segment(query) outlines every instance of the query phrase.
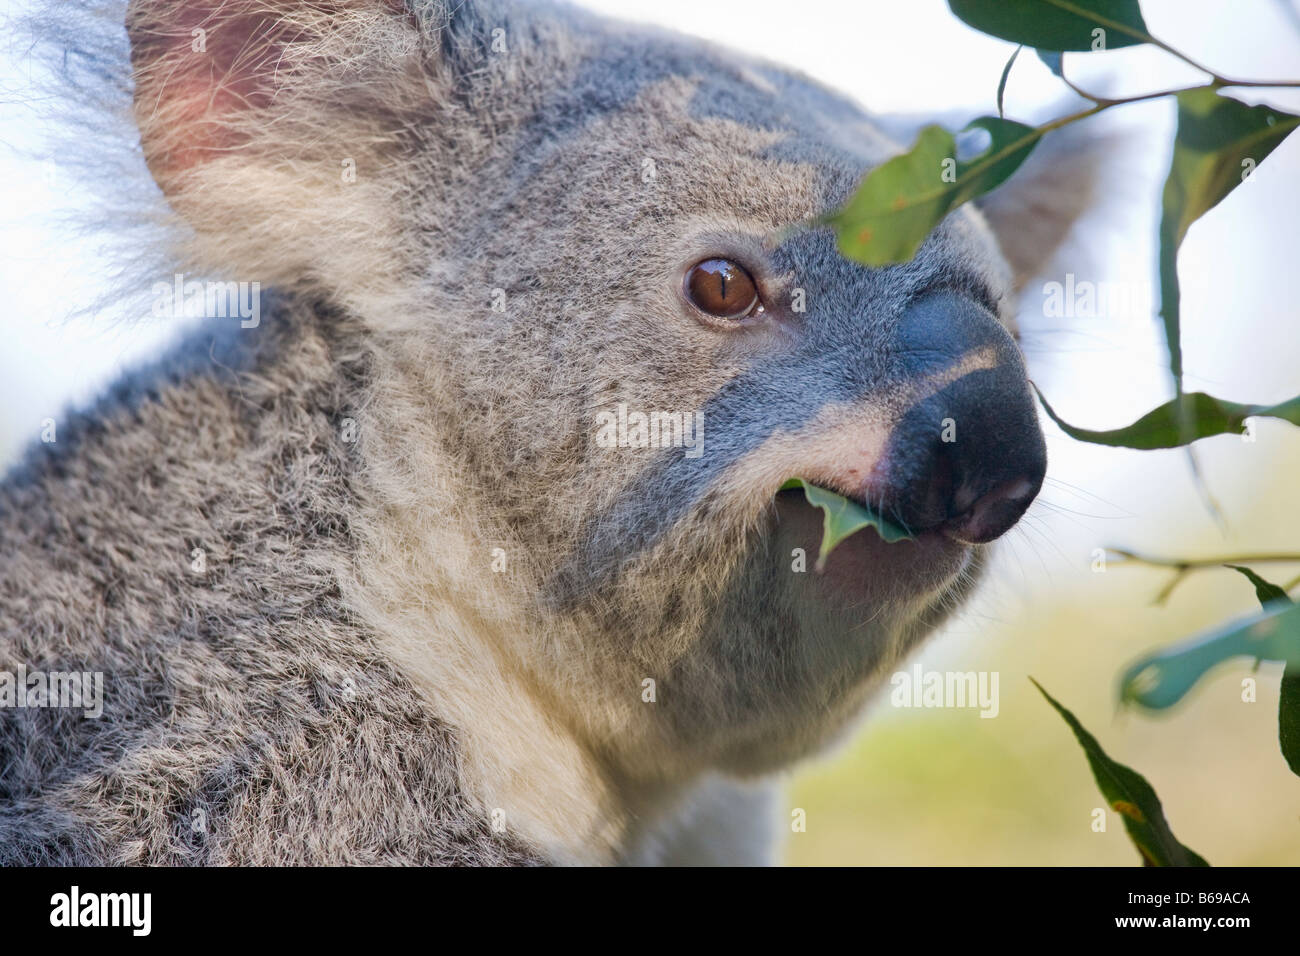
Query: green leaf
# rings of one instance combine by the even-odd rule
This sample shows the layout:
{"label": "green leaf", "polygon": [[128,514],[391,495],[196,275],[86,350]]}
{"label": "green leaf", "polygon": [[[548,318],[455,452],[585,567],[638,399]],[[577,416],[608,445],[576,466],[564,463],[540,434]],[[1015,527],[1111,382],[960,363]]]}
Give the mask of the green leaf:
{"label": "green leaf", "polygon": [[822,569],[829,554],[844,539],[866,527],[872,527],[886,543],[892,543],[911,538],[908,532],[871,510],[834,492],[808,482],[801,478],[791,478],[781,486],[781,490],[802,489],[808,502],[824,511],[823,535],[816,566],[818,570]]}
{"label": "green leaf", "polygon": [[[1291,771],[1300,777],[1300,667],[1289,666],[1285,669],[1280,685],[1279,712],[1279,747]],[[1271,602],[1293,603],[1282,587],[1265,580],[1250,569],[1242,566],[1227,565],[1248,578],[1255,587],[1257,598],[1266,609]]]}
{"label": "green leaf", "polygon": [[1259,659],[1286,661],[1290,667],[1300,667],[1300,605],[1273,601],[1260,613],[1228,623],[1206,634],[1144,656],[1126,670],[1120,680],[1120,699],[1152,709],[1168,708],[1181,699],[1208,670],[1225,661],[1242,656]]}
{"label": "green leaf", "polygon": [[1272,601],[1280,601],[1291,603],[1289,596],[1283,588],[1264,579],[1247,567],[1234,565],[1226,565],[1226,567],[1237,571],[1249,579],[1255,588],[1257,598],[1264,608]]}
{"label": "green leaf", "polygon": [[1077,440],[1111,446],[1148,450],[1178,447],[1199,439],[1221,434],[1241,434],[1245,419],[1252,417],[1274,417],[1300,426],[1300,396],[1272,406],[1241,404],[1218,399],[1201,392],[1188,393],[1152,410],[1128,426],[1112,430],[1099,431],[1076,427],[1062,420],[1035,386],[1040,401],[1048,416],[1066,433]]}
{"label": "green leaf", "polygon": [[[1024,45],[1059,51],[1091,51],[1095,49],[1115,49],[1151,41],[1151,36],[1143,19],[1138,0],[949,0],[949,6],[954,15],[981,32]],[[1104,31],[1099,47],[1093,34],[1098,27]]]}
{"label": "green leaf", "polygon": [[1003,102],[1005,89],[1007,84],[1010,72],[1019,53],[1023,47],[1018,45],[1004,66],[997,89],[996,101],[999,118],[1004,118],[1004,113]]}
{"label": "green leaf", "polygon": [[1121,815],[1128,834],[1147,866],[1209,866],[1206,861],[1175,838],[1164,816],[1161,804],[1154,790],[1142,775],[1108,757],[1097,741],[1080,723],[1075,716],[1052,697],[1036,680],[1032,682],[1068,724],[1084,751],[1099,789],[1112,808]]}
{"label": "green leaf", "polygon": [[1290,665],[1286,668],[1281,682],[1279,712],[1279,744],[1284,757],[1291,771],[1300,777],[1300,667]]}
{"label": "green leaf", "polygon": [[1248,106],[1208,86],[1177,94],[1178,122],[1171,165],[1164,187],[1160,230],[1159,269],[1162,299],[1160,312],[1164,327],[1171,371],[1178,391],[1182,391],[1182,361],[1180,337],[1180,295],[1177,271],[1177,252],[1191,224],[1223,200],[1300,122],[1300,118],[1265,106]]}
{"label": "green leaf", "polygon": [[954,134],[934,124],[923,128],[911,149],[873,169],[842,208],[818,221],[834,228],[841,254],[868,265],[880,266],[909,260],[932,230],[955,207],[997,187],[1017,169],[1044,134],[1040,129],[987,115],[971,122],[965,129],[980,128],[989,132],[992,142],[987,150],[966,162],[956,162]]}

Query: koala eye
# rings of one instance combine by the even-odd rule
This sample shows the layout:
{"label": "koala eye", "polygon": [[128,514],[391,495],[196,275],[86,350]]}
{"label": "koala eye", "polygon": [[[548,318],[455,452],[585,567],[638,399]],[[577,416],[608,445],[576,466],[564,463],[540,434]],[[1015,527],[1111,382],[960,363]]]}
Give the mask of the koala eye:
{"label": "koala eye", "polygon": [[734,261],[719,258],[705,260],[694,266],[686,276],[685,289],[688,298],[696,308],[708,315],[728,319],[744,318],[760,308],[756,284],[748,271]]}

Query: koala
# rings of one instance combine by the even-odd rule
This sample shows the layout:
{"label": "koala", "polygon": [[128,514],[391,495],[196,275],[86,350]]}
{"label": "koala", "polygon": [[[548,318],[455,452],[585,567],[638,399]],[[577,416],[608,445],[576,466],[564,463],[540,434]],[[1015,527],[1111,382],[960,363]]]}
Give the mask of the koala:
{"label": "koala", "polygon": [[[1089,177],[1072,155],[1045,148],[981,206],[956,209],[906,263],[875,269],[841,258],[828,228],[796,228],[846,201],[866,173],[902,148],[865,109],[793,71],[691,38],[540,0],[133,0],[124,7],[65,2],[38,21],[57,61],[88,64],[152,198],[126,214],[159,229],[152,283],[183,275],[256,286],[257,322],[203,317],[164,355],[58,421],[57,440],[34,443],[0,486],[0,672],[101,674],[102,714],[41,705],[21,688],[0,710],[0,861],[11,864],[764,864],[775,860],[781,774],[842,738],[900,660],[969,598],[986,567],[990,544],[1019,520],[1045,479],[1045,445],[1012,323],[1018,291],[1048,260],[1085,204]],[[782,484],[794,476],[874,507],[912,532],[893,544],[866,530],[844,541],[816,571],[822,514]],[[660,439],[601,440],[602,429],[640,415],[664,424]]]}

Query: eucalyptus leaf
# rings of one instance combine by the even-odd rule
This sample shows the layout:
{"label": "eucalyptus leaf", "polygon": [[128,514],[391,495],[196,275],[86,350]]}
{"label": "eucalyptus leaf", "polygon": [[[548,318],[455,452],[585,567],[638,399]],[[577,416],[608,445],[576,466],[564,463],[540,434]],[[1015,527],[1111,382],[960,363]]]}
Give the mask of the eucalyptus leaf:
{"label": "eucalyptus leaf", "polygon": [[1300,776],[1300,667],[1293,665],[1287,665],[1281,682],[1279,710],[1279,744],[1285,760],[1293,773]]}
{"label": "eucalyptus leaf", "polygon": [[1283,588],[1264,579],[1251,569],[1243,566],[1233,565],[1225,565],[1229,568],[1237,571],[1247,578],[1255,588],[1257,598],[1263,607],[1267,607],[1270,602],[1279,601],[1290,603],[1290,599],[1286,592]]}
{"label": "eucalyptus leaf", "polygon": [[1048,416],[1066,433],[1077,440],[1110,446],[1149,450],[1178,447],[1202,438],[1223,434],[1241,434],[1245,419],[1253,417],[1274,417],[1300,426],[1300,396],[1275,405],[1266,406],[1237,403],[1219,399],[1202,392],[1188,393],[1154,409],[1127,426],[1112,430],[1090,430],[1071,425],[1059,417],[1035,385],[1040,401]]}
{"label": "eucalyptus leaf", "polygon": [[1005,90],[1011,70],[1023,46],[1017,46],[1006,63],[1001,74],[997,89],[996,97],[996,101],[999,118],[1004,118],[1004,108],[1003,103]]}
{"label": "eucalyptus leaf", "polygon": [[824,511],[823,534],[816,566],[819,571],[824,567],[827,557],[838,544],[851,535],[867,527],[873,528],[886,543],[893,543],[911,538],[907,531],[873,511],[832,491],[810,483],[801,478],[791,478],[781,486],[781,490],[802,489],[808,502]]}
{"label": "eucalyptus leaf", "polygon": [[1178,120],[1171,164],[1162,195],[1162,216],[1159,234],[1159,272],[1161,288],[1161,314],[1169,355],[1170,370],[1181,393],[1183,372],[1180,336],[1180,294],[1177,270],[1177,253],[1190,225],[1230,194],[1300,123],[1300,118],[1265,106],[1248,106],[1207,86],[1177,94]]}
{"label": "eucalyptus leaf", "polygon": [[936,124],[924,127],[910,150],[887,161],[870,172],[844,206],[819,222],[834,227],[840,252],[849,258],[875,267],[910,260],[926,237],[953,208],[995,188],[1007,179],[1022,163],[1044,134],[1039,128],[987,115],[971,122],[965,129],[983,129],[991,135],[990,147],[968,160],[957,162],[954,134]]}
{"label": "eucalyptus leaf", "polygon": [[1120,680],[1120,699],[1152,709],[1168,708],[1181,699],[1208,670],[1224,661],[1243,656],[1258,659],[1285,661],[1290,668],[1300,667],[1300,605],[1274,601],[1270,603],[1262,612],[1221,626],[1206,634],[1144,656],[1126,670]]}
{"label": "eucalyptus leaf", "polygon": [[[1151,41],[1151,36],[1143,19],[1138,0],[949,0],[949,6],[954,15],[981,32],[1024,45],[1056,51],[1089,51],[1120,48]],[[1099,29],[1105,32],[1099,36],[1095,31]]]}
{"label": "eucalyptus leaf", "polygon": [[1121,815],[1128,835],[1141,855],[1145,866],[1209,866],[1204,859],[1176,839],[1163,813],[1162,806],[1154,790],[1141,774],[1111,759],[1102,749],[1096,738],[1085,729],[1074,715],[1051,696],[1036,680],[1032,682],[1070,727],[1084,751],[1099,789],[1112,808]]}

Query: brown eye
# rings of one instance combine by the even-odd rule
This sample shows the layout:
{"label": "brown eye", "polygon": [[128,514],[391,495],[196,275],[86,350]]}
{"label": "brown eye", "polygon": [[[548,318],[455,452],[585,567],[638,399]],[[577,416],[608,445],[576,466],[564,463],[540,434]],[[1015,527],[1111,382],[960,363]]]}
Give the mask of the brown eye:
{"label": "brown eye", "polygon": [[724,259],[708,259],[694,266],[687,275],[685,284],[687,295],[694,306],[706,314],[716,317],[730,319],[741,319],[753,312],[758,304],[758,295],[754,279],[745,269],[733,261]]}

